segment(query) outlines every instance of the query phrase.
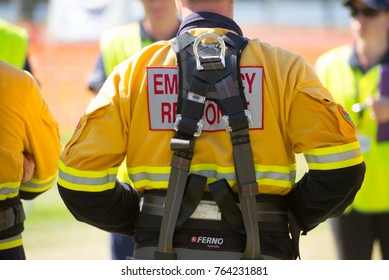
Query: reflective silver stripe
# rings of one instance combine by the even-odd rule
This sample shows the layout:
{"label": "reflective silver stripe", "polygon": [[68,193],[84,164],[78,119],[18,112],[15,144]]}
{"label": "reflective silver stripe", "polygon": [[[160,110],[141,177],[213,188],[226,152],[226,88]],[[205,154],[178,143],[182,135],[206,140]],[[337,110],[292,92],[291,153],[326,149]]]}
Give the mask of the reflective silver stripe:
{"label": "reflective silver stripe", "polygon": [[168,181],[169,179],[170,173],[168,174],[163,174],[159,173],[157,174],[145,172],[140,172],[142,173],[130,174],[129,174],[131,181],[135,182],[144,180],[157,181]]}
{"label": "reflective silver stripe", "polygon": [[361,152],[358,148],[354,150],[348,151],[340,153],[333,154],[319,155],[314,155],[304,154],[305,158],[308,163],[333,163],[351,159],[361,156]]}
{"label": "reflective silver stripe", "polygon": [[[277,180],[290,181],[295,179],[296,175],[296,171],[293,170],[289,173],[278,172],[272,171],[263,172],[257,171],[256,174],[257,179],[268,179]],[[130,174],[131,181],[136,182],[144,180],[157,181],[168,181],[170,174],[165,174],[157,173],[159,174],[144,172],[140,172],[142,173]],[[208,178],[214,178],[218,180],[222,179],[226,179],[228,181],[236,180],[236,177],[234,173],[219,173],[213,170],[200,170],[192,173],[204,176]]]}
{"label": "reflective silver stripe", "polygon": [[56,182],[57,178],[58,177],[54,177],[54,178],[50,180],[40,184],[33,183],[31,182],[22,183],[22,187],[23,186],[31,188],[36,189],[44,188],[44,187],[53,185]]}
{"label": "reflective silver stripe", "polygon": [[0,195],[4,195],[7,196],[11,194],[14,194],[19,192],[19,187],[17,188],[11,188],[3,187],[1,188],[0,189]]}
{"label": "reflective silver stripe", "polygon": [[106,184],[114,182],[116,179],[116,174],[108,174],[103,177],[98,178],[82,177],[77,176],[66,173],[62,170],[60,168],[59,172],[59,176],[62,180],[74,183],[74,184],[85,185],[97,186]]}
{"label": "reflective silver stripe", "polygon": [[18,240],[22,238],[22,236],[23,235],[19,234],[15,236],[14,236],[4,239],[0,239],[0,244],[2,243],[6,243]]}

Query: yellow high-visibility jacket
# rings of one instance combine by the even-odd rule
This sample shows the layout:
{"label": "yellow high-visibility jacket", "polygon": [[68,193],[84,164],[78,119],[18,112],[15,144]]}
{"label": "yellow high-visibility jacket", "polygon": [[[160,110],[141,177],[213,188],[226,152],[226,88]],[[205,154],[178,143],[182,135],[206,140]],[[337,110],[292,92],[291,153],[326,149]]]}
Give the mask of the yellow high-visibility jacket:
{"label": "yellow high-visibility jacket", "polygon": [[[363,104],[370,97],[379,95],[378,86],[380,64],[376,65],[364,73],[355,65],[350,65],[350,58],[352,57],[353,49],[351,45],[344,45],[331,50],[319,57],[316,67],[317,73],[323,83],[331,92],[336,100],[345,106],[350,113],[351,118],[355,121],[360,139],[364,161],[366,162],[367,168],[364,182],[353,203],[350,208],[354,209],[361,212],[368,212],[372,213],[376,212],[389,211],[389,190],[387,176],[389,168],[389,141],[377,142],[377,123],[372,116],[371,108],[367,108],[364,112],[360,113],[351,112],[353,104],[358,103]],[[389,64],[389,54],[387,54],[384,62]]]}
{"label": "yellow high-visibility jacket", "polygon": [[107,76],[113,71],[114,67],[140,50],[144,46],[151,44],[153,42],[148,38],[142,38],[141,33],[141,27],[139,22],[135,22],[120,26],[116,27],[108,30],[102,34],[100,41],[100,47],[105,71]]}
{"label": "yellow high-visibility jacket", "polygon": [[[58,161],[61,149],[58,126],[41,95],[35,79],[27,72],[0,61],[0,102],[1,106],[0,117],[0,210],[20,203],[20,199],[32,199],[49,189],[56,183],[58,170]],[[20,233],[23,231],[23,224],[19,224],[4,231],[0,231],[0,250],[16,247],[22,244]],[[28,182],[22,184],[24,154],[30,154],[36,162],[34,177]]]}
{"label": "yellow high-visibility jacket", "polygon": [[[141,52],[117,66],[97,96],[89,105],[74,134],[61,155],[59,183],[60,191],[69,208],[78,219],[107,230],[127,233],[131,231],[130,214],[131,206],[123,188],[115,182],[118,165],[127,157],[127,169],[132,182],[138,190],[166,189],[168,185],[171,158],[170,141],[174,133],[173,128],[178,88],[178,76],[176,56],[172,50],[170,41],[161,41],[144,48]],[[360,149],[354,126],[341,106],[335,102],[330,94],[321,84],[314,72],[302,58],[283,49],[255,40],[250,40],[241,57],[241,77],[253,121],[250,136],[254,158],[256,175],[260,193],[286,195],[290,193],[295,184],[296,166],[295,153],[304,153],[311,170],[321,172],[321,180],[339,182],[340,174],[334,173],[331,179],[327,178],[332,171],[355,168],[353,179],[339,188],[341,200],[330,205],[332,211],[351,193],[350,189],[358,189],[364,170]],[[197,139],[190,172],[207,176],[209,183],[225,177],[235,191],[236,185],[230,135],[225,131],[217,105],[209,101],[206,106],[204,114],[205,125],[201,136]],[[330,211],[326,210],[314,217],[302,218],[308,207],[317,208],[301,200],[298,204],[293,201],[294,210],[300,217],[304,228],[311,228],[321,222]],[[212,32],[222,35],[231,30],[220,28],[192,28],[190,34],[197,36],[205,32]],[[126,217],[116,217],[116,222],[97,217],[103,213],[103,209],[115,213],[126,211]],[[82,205],[81,200],[87,197],[96,202],[93,210],[90,204]],[[296,193],[310,187],[305,181]],[[328,192],[339,186],[331,183]],[[291,200],[299,200],[297,193]],[[322,198],[324,202],[331,195]],[[322,207],[320,202],[317,207]]]}
{"label": "yellow high-visibility jacket", "polygon": [[22,28],[9,23],[9,22],[0,19],[0,60],[4,61],[13,65],[19,68],[23,68],[26,61],[28,46],[28,34],[26,30]]}

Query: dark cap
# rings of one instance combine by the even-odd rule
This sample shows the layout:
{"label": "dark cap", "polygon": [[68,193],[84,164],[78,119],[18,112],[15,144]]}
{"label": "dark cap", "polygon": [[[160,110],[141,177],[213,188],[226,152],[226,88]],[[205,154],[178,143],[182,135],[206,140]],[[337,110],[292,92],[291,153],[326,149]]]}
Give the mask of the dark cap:
{"label": "dark cap", "polygon": [[[389,9],[389,0],[356,0],[366,5],[367,6],[376,10]],[[352,4],[353,0],[345,0],[347,1],[343,1],[343,2],[345,6],[349,6]]]}

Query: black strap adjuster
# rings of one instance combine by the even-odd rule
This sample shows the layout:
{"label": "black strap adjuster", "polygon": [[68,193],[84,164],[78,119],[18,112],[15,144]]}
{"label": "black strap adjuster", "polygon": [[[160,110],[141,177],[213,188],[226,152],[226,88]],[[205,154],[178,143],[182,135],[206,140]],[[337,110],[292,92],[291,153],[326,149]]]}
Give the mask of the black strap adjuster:
{"label": "black strap adjuster", "polygon": [[239,121],[235,120],[232,121],[230,116],[226,115],[222,116],[222,119],[225,125],[226,129],[226,131],[230,132],[239,130],[250,127],[253,125],[252,116],[251,118],[251,114],[248,109],[244,110],[245,119],[241,118]]}

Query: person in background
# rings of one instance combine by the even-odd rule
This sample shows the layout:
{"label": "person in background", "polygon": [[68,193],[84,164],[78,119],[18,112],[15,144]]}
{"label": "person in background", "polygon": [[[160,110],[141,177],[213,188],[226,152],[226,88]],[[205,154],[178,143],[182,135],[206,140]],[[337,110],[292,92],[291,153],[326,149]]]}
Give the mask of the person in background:
{"label": "person in background", "polygon": [[26,258],[21,235],[24,229],[25,214],[21,200],[32,200],[56,184],[58,169],[58,161],[61,150],[60,140],[57,123],[50,112],[48,107],[42,97],[37,83],[30,73],[7,63],[0,61],[0,136],[0,256],[0,260],[22,260]]}
{"label": "person in background", "polygon": [[[134,252],[134,259],[296,259],[298,255],[298,238],[301,231],[306,233],[328,218],[341,214],[352,202],[362,183],[365,170],[354,125],[302,57],[285,50],[254,39],[246,39],[239,25],[233,20],[235,2],[231,0],[175,0],[182,21],[177,37],[173,40],[156,42],[117,66],[104,84],[96,98],[91,101],[74,134],[61,154],[58,190],[65,204],[76,219],[106,231],[134,235],[136,246]],[[304,153],[310,170],[296,183],[296,153]],[[117,170],[125,157],[131,185],[117,180]],[[219,105],[211,102],[216,98],[221,103],[220,110],[228,117],[226,126],[210,113]],[[176,199],[178,191],[183,203],[175,207]],[[144,200],[140,209],[140,194]],[[204,129],[200,134],[202,122]]]}
{"label": "person in background", "polygon": [[389,74],[389,0],[353,0],[343,2],[350,12],[350,28],[353,39],[352,44],[334,48],[319,57],[316,64],[316,72],[323,83],[330,91],[336,100],[342,104],[356,123],[357,131],[367,169],[364,182],[353,203],[344,214],[331,220],[332,228],[340,259],[360,259],[364,260],[372,258],[373,244],[378,240],[381,255],[383,259],[389,259],[389,184],[387,179],[389,168]]}
{"label": "person in background", "polygon": [[115,66],[124,60],[132,56],[142,48],[156,41],[170,39],[176,36],[180,23],[175,5],[173,0],[141,0],[144,10],[144,17],[138,22],[134,22],[121,26],[112,28],[104,32],[100,39],[100,53],[96,63],[96,66],[90,77],[88,84],[88,88],[93,92],[97,94],[103,84],[112,71]]}
{"label": "person in background", "polygon": [[[102,35],[100,41],[100,54],[97,61],[96,66],[90,77],[88,87],[93,93],[97,94],[106,79],[111,73],[116,65],[133,55],[144,47],[156,41],[170,39],[176,36],[180,23],[175,5],[174,0],[141,0],[144,10],[144,17],[138,22],[134,22],[107,30]],[[119,260],[125,259],[129,256],[132,256],[134,244],[132,237],[126,235],[116,234],[111,234],[111,253],[112,259]],[[123,181],[129,182],[126,168],[121,167],[119,171],[119,178]]]}
{"label": "person in background", "polygon": [[28,32],[23,28],[15,25],[11,23],[0,18],[0,60],[4,61],[21,69],[23,69],[32,73],[28,57],[28,53],[29,39]]}

